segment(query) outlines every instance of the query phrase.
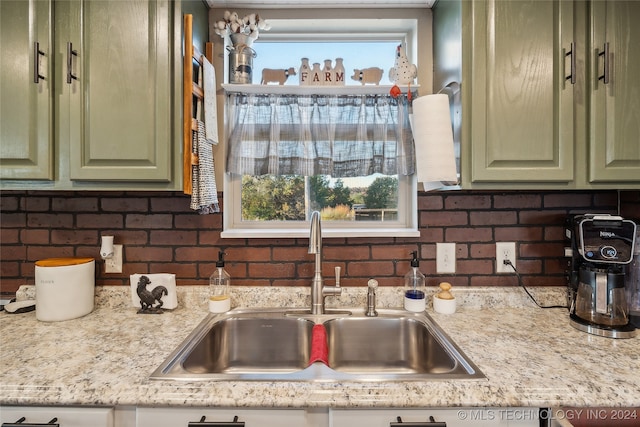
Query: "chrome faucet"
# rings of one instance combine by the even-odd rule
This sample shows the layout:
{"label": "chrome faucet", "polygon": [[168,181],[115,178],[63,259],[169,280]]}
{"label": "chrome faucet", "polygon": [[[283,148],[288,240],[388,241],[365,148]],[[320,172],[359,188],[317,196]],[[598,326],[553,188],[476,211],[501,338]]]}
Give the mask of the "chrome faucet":
{"label": "chrome faucet", "polygon": [[309,247],[308,254],[315,254],[315,268],[314,277],[311,286],[311,314],[324,314],[325,310],[325,297],[330,295],[337,296],[341,294],[342,290],[340,286],[340,267],[336,267],[336,285],[333,287],[323,285],[322,270],[322,236],[320,220],[320,212],[314,211],[311,216],[310,222],[311,222],[310,228]]}

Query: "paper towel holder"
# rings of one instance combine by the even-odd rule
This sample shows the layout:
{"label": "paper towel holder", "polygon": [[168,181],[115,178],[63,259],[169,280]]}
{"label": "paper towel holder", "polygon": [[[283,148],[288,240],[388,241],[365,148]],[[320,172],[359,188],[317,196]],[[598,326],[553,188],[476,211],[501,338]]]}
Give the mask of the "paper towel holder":
{"label": "paper towel holder", "polygon": [[440,94],[446,91],[451,93],[454,94],[460,91],[461,87],[460,83],[456,81],[451,81],[442,87],[436,94]]}
{"label": "paper towel holder", "polygon": [[454,81],[448,84],[436,94],[422,96],[413,101],[413,114],[412,129],[415,144],[418,188],[422,187],[422,191],[459,189],[460,180],[456,160],[453,121],[451,109],[452,104],[451,97],[455,92],[459,93],[460,84]]}

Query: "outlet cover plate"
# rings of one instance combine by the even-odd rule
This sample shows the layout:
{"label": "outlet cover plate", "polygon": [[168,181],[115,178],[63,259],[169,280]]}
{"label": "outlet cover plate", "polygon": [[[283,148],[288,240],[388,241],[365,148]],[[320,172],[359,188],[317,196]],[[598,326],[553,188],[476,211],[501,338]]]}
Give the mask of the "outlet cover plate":
{"label": "outlet cover plate", "polygon": [[[496,273],[515,273],[514,269],[516,268],[516,246],[515,242],[496,242]],[[508,259],[511,262],[513,267],[504,264],[504,259]]]}
{"label": "outlet cover plate", "polygon": [[122,255],[123,249],[123,245],[113,244],[114,251],[113,256],[109,258],[105,259],[105,273],[122,273],[123,256]]}

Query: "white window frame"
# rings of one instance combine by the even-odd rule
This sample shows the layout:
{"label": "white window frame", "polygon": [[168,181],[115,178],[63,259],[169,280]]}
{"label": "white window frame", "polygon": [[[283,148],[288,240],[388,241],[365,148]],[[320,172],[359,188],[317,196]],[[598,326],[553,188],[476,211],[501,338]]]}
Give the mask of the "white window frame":
{"label": "white window frame", "polygon": [[[421,234],[417,229],[417,187],[415,174],[410,176],[399,175],[398,196],[398,206],[407,206],[404,210],[398,210],[398,221],[323,221],[322,226],[323,237],[417,237]],[[309,236],[309,221],[242,221],[240,200],[241,188],[241,175],[225,173],[223,221],[223,227],[222,238],[305,238]]]}
{"label": "white window frame", "polygon": [[[403,40],[407,51],[412,58],[417,58],[417,35],[418,19],[409,18],[395,19],[319,19],[307,20],[293,19],[269,20],[272,24],[272,29],[268,32],[261,32],[260,37],[270,41],[279,41],[294,40],[298,41],[323,40],[347,40],[388,39]],[[416,174],[408,176],[398,175],[398,218],[394,221],[323,221],[323,237],[419,237],[417,206],[417,187]],[[241,205],[241,175],[224,172],[223,227],[221,238],[307,238],[309,233],[309,221],[243,221]],[[351,32],[345,33],[346,21]],[[412,88],[420,87],[414,84]]]}

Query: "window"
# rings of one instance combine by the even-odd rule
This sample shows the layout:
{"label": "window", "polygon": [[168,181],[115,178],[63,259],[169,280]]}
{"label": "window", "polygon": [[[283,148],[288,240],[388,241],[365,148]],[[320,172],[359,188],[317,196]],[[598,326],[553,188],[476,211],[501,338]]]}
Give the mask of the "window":
{"label": "window", "polygon": [[[399,237],[418,236],[415,175],[405,175],[401,173],[361,173],[356,176],[340,174],[336,176],[325,173],[309,174],[303,173],[272,174],[258,173],[225,173],[224,229],[221,237],[308,237],[308,218],[313,210],[321,211],[324,236],[388,236]],[[262,32],[253,46],[257,53],[253,66],[253,83],[259,85],[263,68],[299,68],[303,57],[309,58],[309,63],[324,63],[324,59],[344,58],[346,85],[360,90],[360,82],[351,78],[354,69],[377,67],[384,69],[381,85],[389,85],[388,70],[394,65],[394,52],[398,44],[405,43],[408,51],[415,48],[417,19],[335,20],[295,20],[295,21],[267,19],[273,24],[270,32]],[[299,86],[298,76],[290,76],[284,85]],[[388,93],[388,86],[377,93]],[[351,28],[352,32],[346,33],[344,28]],[[362,29],[354,32],[353,27]]]}
{"label": "window", "polygon": [[[354,203],[349,207],[342,205],[322,209],[313,207],[319,205],[317,201],[306,198],[314,184],[328,180],[332,186],[332,190],[349,185],[325,176],[308,177],[292,176],[272,176],[252,177],[227,174],[225,178],[225,195],[232,194],[232,200],[225,196],[223,238],[258,237],[266,238],[287,237],[307,237],[309,230],[307,219],[312,210],[320,210],[322,214],[324,237],[372,237],[379,236],[402,237],[418,237],[416,200],[417,189],[414,178],[410,176],[368,177],[374,181],[382,179],[381,186],[384,192],[390,180],[393,188],[397,184],[396,208],[387,209],[367,208],[366,203]],[[240,203],[245,195],[251,198],[251,192],[262,194],[271,191],[274,179],[284,181],[275,186],[276,190],[268,194],[278,196],[289,191],[295,195],[283,203],[272,198],[258,201],[256,206]],[[261,205],[271,214],[277,209],[277,213],[267,220],[258,218]],[[362,187],[350,188],[350,191],[362,192]],[[289,204],[288,200],[293,200],[298,206]],[[352,201],[358,201],[357,195]]]}
{"label": "window", "polygon": [[[322,42],[306,41],[289,41],[285,42],[257,40],[254,46],[257,54],[253,62],[254,73],[252,77],[252,84],[261,84],[261,70],[265,68],[276,69],[294,67],[298,72],[302,58],[308,58],[310,67],[316,62],[322,69],[325,60],[331,60],[334,66],[336,58],[343,58],[345,63],[345,70],[344,81],[346,85],[361,86],[360,80],[353,79],[355,69],[363,69],[371,67],[379,67],[386,71],[394,65],[394,53],[397,45],[404,40],[395,37],[391,40],[381,39],[374,39],[370,41],[326,41]],[[299,85],[299,75],[291,76],[285,81],[285,85]],[[388,77],[388,72],[383,72],[380,84],[385,85],[391,84]],[[380,54],[382,51],[388,53],[385,57]]]}

